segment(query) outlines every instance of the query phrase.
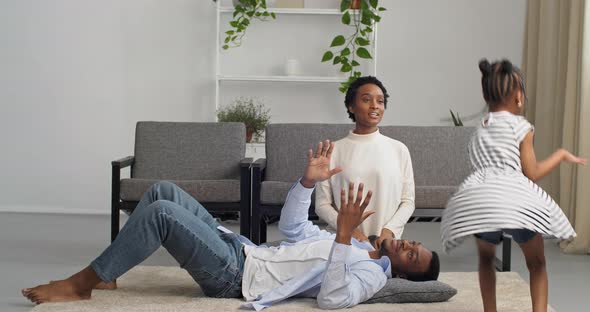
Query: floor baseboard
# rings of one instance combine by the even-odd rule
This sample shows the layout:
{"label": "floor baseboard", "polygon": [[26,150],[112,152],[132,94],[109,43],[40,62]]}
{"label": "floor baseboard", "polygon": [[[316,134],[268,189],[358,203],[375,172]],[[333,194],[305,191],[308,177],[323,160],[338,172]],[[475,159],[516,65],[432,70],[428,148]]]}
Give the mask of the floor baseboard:
{"label": "floor baseboard", "polygon": [[101,210],[79,209],[66,208],[62,207],[42,206],[31,206],[5,205],[0,207],[0,213],[13,213],[48,214],[57,214],[80,215],[110,215],[110,210]]}

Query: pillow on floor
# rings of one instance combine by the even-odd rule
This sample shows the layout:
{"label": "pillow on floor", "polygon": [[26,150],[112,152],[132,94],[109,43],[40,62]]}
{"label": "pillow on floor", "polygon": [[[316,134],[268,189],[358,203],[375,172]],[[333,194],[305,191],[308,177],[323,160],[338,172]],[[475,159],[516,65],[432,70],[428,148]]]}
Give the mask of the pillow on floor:
{"label": "pillow on floor", "polygon": [[423,303],[447,301],[457,293],[456,289],[445,283],[438,281],[432,281],[416,282],[398,278],[391,278],[386,282],[385,286],[370,299],[363,303]]}

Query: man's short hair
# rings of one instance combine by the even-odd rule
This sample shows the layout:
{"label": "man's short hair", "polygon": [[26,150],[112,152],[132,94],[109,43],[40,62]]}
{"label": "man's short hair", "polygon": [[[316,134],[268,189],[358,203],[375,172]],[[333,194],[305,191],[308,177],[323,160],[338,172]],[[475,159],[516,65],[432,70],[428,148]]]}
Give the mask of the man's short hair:
{"label": "man's short hair", "polygon": [[407,273],[407,279],[413,281],[422,281],[437,280],[440,272],[440,262],[438,254],[432,250],[432,258],[430,262],[429,266],[426,272],[422,273]]}

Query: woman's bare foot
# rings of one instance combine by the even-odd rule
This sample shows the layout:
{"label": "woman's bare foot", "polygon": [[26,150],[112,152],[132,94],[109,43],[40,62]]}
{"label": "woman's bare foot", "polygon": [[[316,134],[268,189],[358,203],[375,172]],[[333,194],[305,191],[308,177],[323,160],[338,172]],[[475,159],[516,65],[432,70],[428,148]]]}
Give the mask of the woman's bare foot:
{"label": "woman's bare foot", "polygon": [[22,294],[32,302],[38,304],[49,302],[55,302],[74,301],[90,299],[92,290],[80,290],[71,279],[66,279],[47,284],[37,286],[33,288],[27,288],[22,290]]}
{"label": "woman's bare foot", "polygon": [[98,276],[91,267],[87,267],[79,272],[64,280],[55,281],[48,284],[40,285],[33,288],[26,288],[21,291],[24,296],[34,303],[39,304],[49,302],[59,302],[85,300],[90,299],[93,288],[98,285],[101,281]]}

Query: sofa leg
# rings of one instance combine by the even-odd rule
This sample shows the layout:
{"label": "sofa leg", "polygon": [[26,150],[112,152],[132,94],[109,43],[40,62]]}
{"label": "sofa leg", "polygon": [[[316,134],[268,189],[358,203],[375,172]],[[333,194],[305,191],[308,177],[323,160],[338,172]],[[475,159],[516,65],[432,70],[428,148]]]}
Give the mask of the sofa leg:
{"label": "sofa leg", "polygon": [[118,207],[114,206],[113,208],[112,206],[111,221],[111,242],[113,242],[117,236],[119,232],[120,222],[120,218],[119,211]]}
{"label": "sofa leg", "polygon": [[258,244],[266,243],[267,241],[267,223],[263,218],[260,223],[260,243]]}
{"label": "sofa leg", "polygon": [[251,228],[250,226],[251,234],[251,240],[254,244],[259,245],[261,240],[260,233],[261,235],[261,220],[259,216],[255,216],[253,215],[251,219]]}
{"label": "sofa leg", "polygon": [[511,270],[511,238],[505,235],[503,235],[502,240],[502,259],[495,258],[495,265],[497,270],[501,272],[507,272]]}
{"label": "sofa leg", "polygon": [[502,256],[503,260],[502,262],[503,264],[502,269],[503,273],[511,270],[511,238],[505,236],[503,237]]}

